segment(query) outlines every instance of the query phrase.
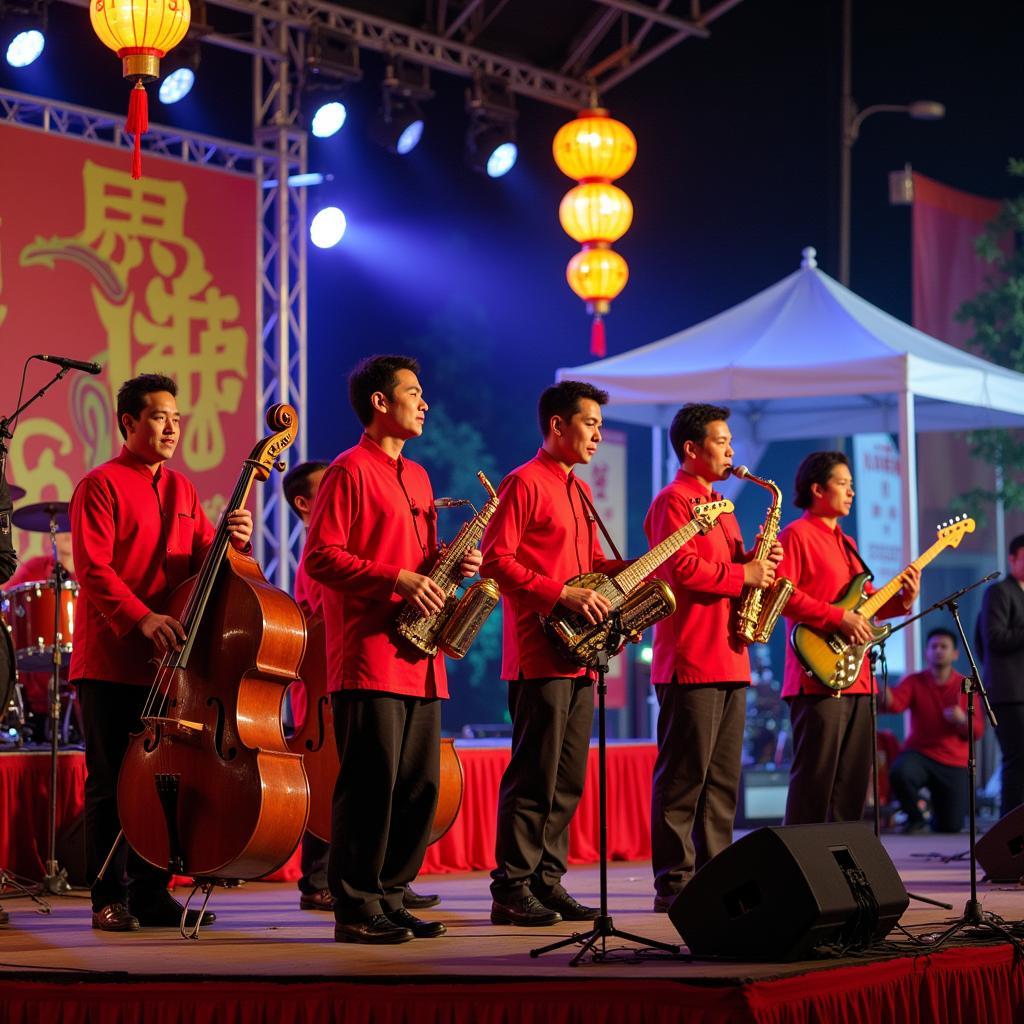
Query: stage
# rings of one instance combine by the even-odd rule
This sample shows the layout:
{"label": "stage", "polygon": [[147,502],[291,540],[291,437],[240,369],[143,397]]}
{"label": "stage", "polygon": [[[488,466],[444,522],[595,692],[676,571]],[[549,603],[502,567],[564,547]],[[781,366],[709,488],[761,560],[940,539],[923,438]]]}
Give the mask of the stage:
{"label": "stage", "polygon": [[[757,1021],[777,1023],[793,1021],[1013,1021],[1024,1017],[1024,966],[1014,963],[1009,944],[965,945],[914,955],[902,935],[899,947],[882,954],[796,964],[691,962],[655,955],[637,961],[624,943],[614,962],[568,967],[571,950],[531,959],[529,950],[582,928],[563,924],[546,930],[491,926],[486,872],[421,876],[416,888],[441,894],[442,906],[423,915],[447,922],[448,936],[382,948],[334,944],[330,914],[298,910],[298,893],[291,883],[250,883],[236,890],[217,890],[211,903],[219,918],[197,941],[185,941],[172,929],[113,935],[90,930],[87,893],[51,899],[52,913],[42,916],[28,899],[4,897],[11,924],[0,929],[0,1020],[23,1023],[49,1021],[142,1024],[186,1021],[253,1022],[374,1021],[459,1024],[464,1021],[523,1022]],[[969,892],[967,863],[924,858],[927,853],[954,854],[966,849],[966,836],[887,836],[885,843],[910,891],[951,902],[959,915]],[[610,870],[610,911],[618,927],[667,942],[680,941],[667,916],[651,914],[651,872],[647,862],[616,863]],[[1011,921],[1024,915],[1020,887],[981,886],[984,908]],[[950,913],[913,901],[902,922],[915,935],[939,931]],[[598,869],[577,866],[567,877],[570,889],[586,902],[597,902]]]}

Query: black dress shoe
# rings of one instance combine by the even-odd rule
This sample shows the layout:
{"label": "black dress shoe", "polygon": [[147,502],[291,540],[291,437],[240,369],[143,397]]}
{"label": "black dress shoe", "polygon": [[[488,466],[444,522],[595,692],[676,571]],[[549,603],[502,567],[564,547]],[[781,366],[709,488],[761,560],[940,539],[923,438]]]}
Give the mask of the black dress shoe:
{"label": "black dress shoe", "polygon": [[139,920],[129,912],[128,908],[122,903],[113,903],[107,905],[98,911],[93,911],[91,920],[92,928],[104,931],[116,932],[135,931],[139,930],[140,924]]}
{"label": "black dress shoe", "polygon": [[307,910],[330,911],[334,910],[336,901],[334,896],[330,893],[329,889],[325,888],[313,893],[305,893],[300,896],[300,909]]}
{"label": "black dress shoe", "polygon": [[[153,902],[140,904],[134,902],[130,903],[130,909],[142,927],[180,927],[184,907],[166,891]],[[186,928],[194,928],[199,920],[199,910],[189,910],[185,922]],[[202,915],[201,926],[210,926],[216,919],[216,913],[206,910]]]}
{"label": "black dress shoe", "polygon": [[654,898],[653,907],[653,912],[664,914],[668,913],[676,898],[676,894],[663,895],[657,893]]}
{"label": "black dress shoe", "polygon": [[403,906],[408,910],[420,910],[429,908],[438,905],[441,901],[440,896],[435,894],[423,895],[416,893],[411,886],[406,886],[403,898]]}
{"label": "black dress shoe", "polygon": [[444,935],[447,931],[446,925],[438,921],[429,921],[415,917],[406,908],[402,907],[395,910],[386,910],[385,915],[392,924],[410,930],[415,938],[432,938]]}
{"label": "black dress shoe", "polygon": [[397,944],[412,940],[415,936],[409,928],[394,925],[385,914],[377,914],[365,920],[353,922],[336,922],[334,936],[336,942],[345,942],[371,944]]}
{"label": "black dress shoe", "polygon": [[566,891],[546,895],[534,894],[539,902],[549,910],[556,912],[566,921],[593,921],[601,914],[598,908],[588,907],[581,904]]}
{"label": "black dress shoe", "polygon": [[518,926],[546,926],[558,923],[563,919],[559,912],[546,908],[532,893],[524,897],[500,901],[495,899],[492,904],[490,917],[493,924],[506,924]]}

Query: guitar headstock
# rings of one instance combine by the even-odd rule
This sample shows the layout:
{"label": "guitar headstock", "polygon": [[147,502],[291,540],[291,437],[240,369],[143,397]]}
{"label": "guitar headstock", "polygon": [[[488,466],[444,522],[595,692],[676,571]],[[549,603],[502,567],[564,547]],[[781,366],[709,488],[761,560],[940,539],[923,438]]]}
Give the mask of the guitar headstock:
{"label": "guitar headstock", "polygon": [[938,525],[937,530],[937,540],[944,541],[950,548],[956,548],[965,534],[974,532],[976,526],[975,521],[965,514]]}
{"label": "guitar headstock", "polygon": [[734,511],[734,503],[728,499],[721,499],[716,501],[694,506],[692,510],[693,519],[699,524],[702,533],[707,533],[712,529],[720,516]]}

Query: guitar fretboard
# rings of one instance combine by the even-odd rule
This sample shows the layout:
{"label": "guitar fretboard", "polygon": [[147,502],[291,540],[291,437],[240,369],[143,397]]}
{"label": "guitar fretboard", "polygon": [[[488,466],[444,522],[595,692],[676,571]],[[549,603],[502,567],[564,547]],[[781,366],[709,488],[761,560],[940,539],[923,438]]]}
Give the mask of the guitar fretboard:
{"label": "guitar fretboard", "polygon": [[[900,590],[902,583],[898,575],[873,593],[869,597],[858,610],[866,618],[871,618]],[[944,549],[951,544],[948,537],[939,539],[930,547],[916,558],[911,564],[919,569],[923,569]]]}
{"label": "guitar fretboard", "polygon": [[640,557],[628,567],[614,576],[614,582],[626,594],[632,592],[645,578],[692,538],[701,531],[701,522],[695,519],[670,535],[644,555]]}

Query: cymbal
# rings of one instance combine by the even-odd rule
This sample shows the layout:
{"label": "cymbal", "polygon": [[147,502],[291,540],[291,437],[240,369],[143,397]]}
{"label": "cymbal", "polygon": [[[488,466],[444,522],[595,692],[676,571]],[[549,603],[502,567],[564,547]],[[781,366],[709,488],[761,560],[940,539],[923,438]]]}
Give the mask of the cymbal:
{"label": "cymbal", "polygon": [[12,502],[17,501],[26,496],[26,489],[9,482],[8,487],[9,494]]}
{"label": "cymbal", "polygon": [[57,532],[70,532],[69,504],[65,502],[39,502],[22,507],[14,511],[11,517],[12,522],[21,529],[33,532],[50,532],[51,524],[51,519],[55,519]]}

